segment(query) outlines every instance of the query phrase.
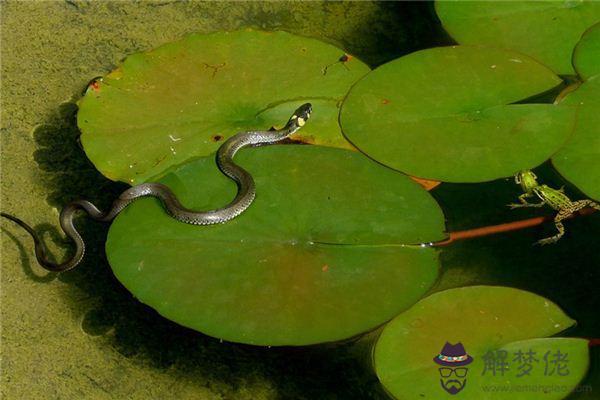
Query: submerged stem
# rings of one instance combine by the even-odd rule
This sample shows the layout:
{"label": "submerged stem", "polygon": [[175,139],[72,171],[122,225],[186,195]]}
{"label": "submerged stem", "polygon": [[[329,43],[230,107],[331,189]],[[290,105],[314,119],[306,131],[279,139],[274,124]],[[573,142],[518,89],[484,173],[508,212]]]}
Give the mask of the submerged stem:
{"label": "submerged stem", "polygon": [[[448,245],[456,241],[473,238],[486,236],[499,233],[513,231],[528,228],[534,226],[540,225],[543,223],[554,220],[554,215],[548,215],[550,216],[537,217],[524,220],[472,229],[462,231],[450,232],[448,239],[431,244],[435,247],[439,247]],[[573,217],[575,215],[588,215],[593,213],[597,210],[587,208],[580,211],[569,218]]]}

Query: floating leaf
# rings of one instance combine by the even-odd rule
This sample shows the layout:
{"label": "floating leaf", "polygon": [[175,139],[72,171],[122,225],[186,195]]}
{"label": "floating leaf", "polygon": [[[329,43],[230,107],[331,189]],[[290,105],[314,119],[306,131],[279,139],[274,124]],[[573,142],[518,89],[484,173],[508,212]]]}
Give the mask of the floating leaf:
{"label": "floating leaf", "polygon": [[565,146],[552,158],[552,162],[556,169],[568,180],[574,184],[588,196],[600,200],[600,118],[598,114],[600,103],[600,24],[596,24],[584,34],[573,55],[573,63],[578,72],[586,81],[575,90],[568,88],[563,91],[564,95],[560,95],[558,100],[561,107],[577,107],[577,121],[574,133]]}
{"label": "floating leaf", "polygon": [[[356,152],[319,146],[287,145],[243,150],[235,159],[254,176],[258,197],[248,210],[239,217],[225,224],[209,226],[194,226],[181,223],[168,216],[156,199],[142,199],[129,206],[111,226],[107,243],[107,254],[115,275],[138,298],[168,318],[209,335],[231,341],[264,345],[300,345],[344,339],[374,328],[416,302],[435,281],[438,268],[437,253],[432,248],[406,247],[401,244],[436,241],[443,238],[444,220],[440,208],[429,194],[406,176],[382,167]],[[160,180],[173,189],[184,205],[196,209],[210,209],[224,205],[236,194],[236,185],[217,170],[213,157],[207,157],[174,169]]]}
{"label": "floating leaf", "polygon": [[548,90],[560,84],[561,80],[548,69],[529,58],[511,51],[473,46],[453,46],[419,51],[380,66],[354,85],[343,104],[340,119],[344,133],[355,146],[379,162],[414,176],[450,182],[480,182],[511,175],[521,169],[531,168],[545,161],[564,143],[572,128],[574,109],[547,104],[510,104]]}
{"label": "floating leaf", "polygon": [[205,156],[215,151],[225,139],[238,132],[253,129],[266,130],[272,126],[285,124],[297,103],[315,100],[314,120],[298,133],[297,139],[331,146],[348,147],[337,124],[338,104],[352,84],[370,69],[354,57],[344,62],[338,61],[345,53],[336,47],[316,40],[280,32],[238,31],[205,35],[195,34],[148,52],[129,56],[119,68],[90,86],[79,105],[78,124],[82,132],[81,140],[87,155],[101,172],[109,178],[134,183],[140,183],[174,165],[180,164],[192,157]]}
{"label": "floating leaf", "polygon": [[568,180],[574,184],[589,197],[600,200],[600,118],[598,112],[600,108],[600,75],[597,75],[585,82],[578,88],[563,99],[559,105],[566,107],[578,106],[577,121],[575,132],[566,145],[552,158],[552,162],[556,169]]}
{"label": "floating leaf", "polygon": [[[574,321],[548,300],[532,293],[507,287],[473,286],[439,292],[420,301],[407,311],[397,317],[385,327],[374,349],[374,361],[377,374],[385,388],[397,399],[440,398],[448,395],[441,386],[438,365],[432,359],[439,354],[446,342],[453,344],[462,343],[467,353],[474,359],[467,367],[466,385],[459,395],[464,399],[561,399],[567,396],[586,373],[589,362],[587,341],[583,339],[569,338],[536,339],[556,334],[573,325]],[[537,362],[532,361],[530,375],[517,376],[522,372],[513,356],[519,351],[525,352],[533,351]],[[567,355],[567,374],[563,368],[558,373],[554,362],[557,351]],[[502,354],[506,354],[507,371],[500,372]],[[492,359],[492,365],[486,363],[492,356],[500,362],[496,365]],[[560,390],[543,390],[552,386],[560,386]],[[496,368],[495,376],[491,371]]]}
{"label": "floating leaf", "polygon": [[[339,106],[335,104],[330,100],[310,100],[316,113],[311,114],[310,125],[311,129],[300,129],[289,139],[308,144],[316,144],[326,146],[343,148],[351,150],[356,150],[341,134],[338,122]],[[260,116],[264,121],[279,121],[275,128],[282,128],[290,116],[290,109],[295,109],[307,101],[302,100],[283,103],[282,105],[265,110]],[[323,135],[322,132],[334,134],[328,135]]]}
{"label": "floating leaf", "polygon": [[579,76],[586,80],[595,75],[600,74],[600,23],[597,23],[585,32],[575,49],[573,53],[573,64]]}
{"label": "floating leaf", "polygon": [[571,58],[573,49],[584,31],[600,19],[600,3],[593,1],[561,1],[545,0],[543,1],[511,2],[495,1],[486,2],[435,1],[436,11],[444,27],[455,40],[462,44],[488,45],[515,50],[532,57],[552,69],[558,74],[574,74]]}

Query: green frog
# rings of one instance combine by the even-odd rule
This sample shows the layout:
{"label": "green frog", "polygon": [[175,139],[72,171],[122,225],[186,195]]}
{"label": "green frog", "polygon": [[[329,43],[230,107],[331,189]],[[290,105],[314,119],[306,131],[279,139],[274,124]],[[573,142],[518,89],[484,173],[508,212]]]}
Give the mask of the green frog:
{"label": "green frog", "polygon": [[[512,203],[508,205],[511,209],[523,207],[540,207],[547,205],[557,211],[554,221],[556,227],[558,231],[556,235],[540,240],[535,244],[543,245],[557,242],[564,234],[565,230],[562,221],[576,212],[586,207],[590,207],[600,211],[600,204],[588,199],[576,201],[571,201],[564,192],[563,188],[559,189],[554,189],[544,184],[540,185],[537,181],[537,177],[531,170],[523,170],[515,175],[515,182],[520,185],[524,193],[519,196],[520,205]],[[528,203],[527,198],[536,196],[542,201],[538,203]]]}

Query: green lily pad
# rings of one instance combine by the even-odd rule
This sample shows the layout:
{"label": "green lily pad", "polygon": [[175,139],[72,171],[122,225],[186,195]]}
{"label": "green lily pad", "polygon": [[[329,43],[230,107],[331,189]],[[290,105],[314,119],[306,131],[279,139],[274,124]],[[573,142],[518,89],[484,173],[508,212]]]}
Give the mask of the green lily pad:
{"label": "green lily pad", "polygon": [[559,106],[569,107],[578,106],[577,121],[574,134],[568,142],[557,154],[552,157],[552,162],[555,167],[564,177],[575,185],[589,197],[600,200],[600,119],[598,112],[600,105],[600,75],[596,75],[585,82],[574,91],[564,97]]}
{"label": "green lily pad", "polygon": [[[319,146],[285,145],[242,150],[235,160],[253,175],[257,188],[257,199],[246,212],[229,223],[211,226],[194,226],[181,223],[168,216],[156,199],[141,199],[127,208],[111,226],[106,247],[109,261],[117,278],[139,299],[169,319],[212,336],[231,341],[262,345],[301,345],[340,340],[374,328],[413,304],[427,291],[437,277],[438,263],[436,250],[401,244],[435,241],[444,237],[444,217],[435,200],[411,179],[379,165],[356,152]],[[197,209],[212,209],[227,203],[236,194],[236,185],[217,170],[213,157],[205,157],[172,170],[159,181],[172,188],[185,206]]]}
{"label": "green lily pad", "polygon": [[577,45],[573,53],[573,64],[580,77],[586,80],[600,73],[600,23],[597,23],[586,31]]}
{"label": "green lily pad", "polygon": [[486,2],[436,1],[435,8],[443,26],[456,41],[462,44],[488,45],[514,50],[530,56],[554,70],[558,74],[574,74],[571,57],[574,48],[584,31],[600,20],[600,3],[593,1],[561,1],[545,0],[543,1],[513,2],[494,1]]}
{"label": "green lily pad", "polygon": [[573,63],[580,76],[587,80],[575,90],[564,89],[565,95],[560,97],[559,105],[566,107],[577,107],[577,121],[574,133],[568,142],[552,159],[552,163],[559,172],[588,196],[600,200],[600,118],[597,111],[600,105],[600,24],[596,24],[585,33],[577,46],[573,55]]}
{"label": "green lily pad", "polygon": [[285,124],[298,102],[316,101],[319,108],[315,108],[314,120],[298,133],[296,139],[334,146],[347,147],[337,123],[338,103],[355,81],[370,70],[367,66],[353,57],[345,62],[338,61],[345,53],[338,48],[319,41],[282,32],[264,32],[248,30],[204,35],[194,34],[179,41],[162,46],[152,51],[129,56],[120,67],[102,79],[91,84],[79,105],[78,125],[82,132],[81,141],[88,157],[103,174],[111,179],[137,184],[191,158],[212,154],[225,139],[240,131],[268,128]]}
{"label": "green lily pad", "polygon": [[[318,112],[311,114],[310,121],[310,129],[304,129],[309,127],[309,124],[299,130],[294,134],[289,137],[293,140],[304,143],[355,150],[351,143],[347,141],[341,133],[338,121],[340,102],[334,102],[330,100],[318,100],[311,100],[312,107]],[[266,121],[277,121],[276,128],[282,128],[288,120],[290,116],[290,109],[296,109],[305,102],[304,100],[287,102],[281,105],[269,109],[260,114],[260,117]]]}
{"label": "green lily pad", "polygon": [[[557,334],[575,323],[556,305],[544,298],[529,292],[506,287],[472,286],[439,292],[420,301],[407,311],[397,317],[386,326],[376,344],[374,351],[374,361],[377,374],[385,388],[397,399],[440,398],[449,394],[441,387],[439,367],[433,360],[439,354],[446,343],[454,344],[461,343],[473,360],[467,366],[466,384],[460,394],[462,399],[561,399],[567,396],[587,372],[589,361],[587,340],[572,338],[538,338]],[[522,359],[517,358],[518,352],[526,353],[531,350],[537,362],[532,360],[529,375],[523,374]],[[566,363],[559,364],[552,362],[559,358],[558,351],[567,357]]]}
{"label": "green lily pad", "polygon": [[473,46],[453,46],[419,51],[380,66],[355,84],[343,103],[340,118],[343,132],[354,145],[377,161],[413,176],[449,182],[480,182],[512,175],[518,170],[532,168],[549,158],[566,140],[572,129],[574,109],[547,104],[510,104],[549,90],[561,83],[560,79],[546,67],[523,55],[505,50]]}

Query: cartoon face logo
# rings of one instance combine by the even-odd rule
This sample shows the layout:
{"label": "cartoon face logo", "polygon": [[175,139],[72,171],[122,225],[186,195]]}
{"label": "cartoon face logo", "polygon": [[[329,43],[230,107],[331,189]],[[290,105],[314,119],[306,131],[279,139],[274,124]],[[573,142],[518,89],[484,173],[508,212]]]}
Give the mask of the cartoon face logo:
{"label": "cartoon face logo", "polygon": [[466,384],[466,377],[469,369],[465,367],[473,361],[472,357],[466,353],[464,346],[460,342],[453,345],[446,341],[439,355],[433,358],[434,362],[441,366],[438,369],[440,376],[440,381],[442,388],[452,395],[456,394],[462,390]]}

